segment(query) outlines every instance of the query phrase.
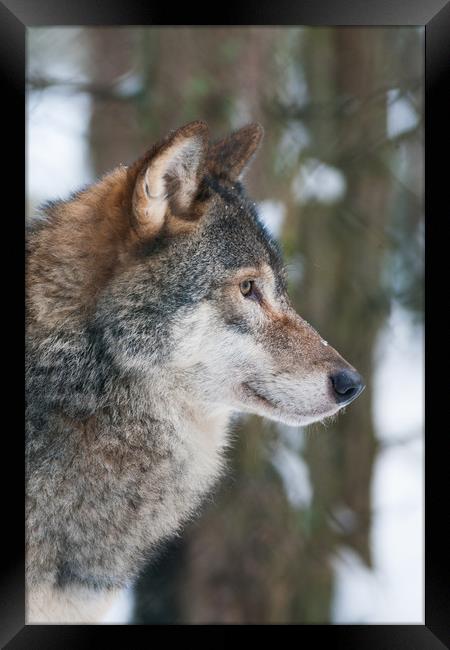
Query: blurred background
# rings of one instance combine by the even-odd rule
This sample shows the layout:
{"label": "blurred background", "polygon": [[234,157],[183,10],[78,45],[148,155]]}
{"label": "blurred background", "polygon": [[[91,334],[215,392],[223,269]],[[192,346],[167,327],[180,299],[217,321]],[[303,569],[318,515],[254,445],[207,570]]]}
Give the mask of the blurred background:
{"label": "blurred background", "polygon": [[111,622],[158,623],[424,623],[423,314],[424,228],[423,134],[424,28],[305,28],[301,27],[189,28],[122,27],[118,28],[34,28],[28,30],[27,98],[27,218],[32,219],[40,202],[65,196],[121,163],[129,164],[169,130],[193,119],[207,120],[215,139],[250,121],[261,121],[267,136],[247,179],[248,192],[259,205],[261,218],[282,244],[290,280],[290,294],[297,309],[366,379],[367,389],[334,424],[292,429],[251,416],[239,419],[227,474],[194,522],[163,550],[104,620]]}

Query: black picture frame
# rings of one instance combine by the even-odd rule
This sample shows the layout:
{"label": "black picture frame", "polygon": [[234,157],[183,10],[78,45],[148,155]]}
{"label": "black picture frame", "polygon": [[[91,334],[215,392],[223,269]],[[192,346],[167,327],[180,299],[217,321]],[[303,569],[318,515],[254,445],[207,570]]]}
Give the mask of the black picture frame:
{"label": "black picture frame", "polygon": [[[444,410],[447,381],[434,379],[443,363],[446,346],[446,278],[445,274],[446,251],[438,252],[439,245],[445,245],[444,229],[448,210],[446,149],[450,144],[450,46],[450,0],[301,0],[253,1],[237,6],[220,4],[213,18],[202,4],[175,6],[146,2],[90,0],[4,0],[0,4],[0,72],[2,80],[3,135],[12,134],[12,146],[3,145],[8,182],[2,183],[3,225],[13,228],[11,239],[5,235],[3,253],[14,251],[4,273],[4,324],[9,328],[2,341],[12,349],[23,350],[20,324],[23,320],[23,231],[19,205],[23,205],[25,169],[24,148],[26,28],[35,26],[110,25],[320,25],[388,26],[420,25],[425,27],[426,111],[425,115],[426,257],[426,450],[425,462],[426,492],[425,623],[421,625],[316,625],[268,626],[264,633],[271,634],[273,628],[291,627],[300,644],[311,642],[334,648],[429,650],[450,647],[450,587],[448,567],[449,534],[444,527],[448,506],[447,436],[445,424],[448,417]],[[3,495],[3,566],[0,590],[0,646],[15,649],[85,648],[103,643],[112,632],[116,642],[136,647],[130,639],[136,632],[147,633],[146,626],[66,626],[24,625],[24,603],[23,438],[22,434],[23,390],[20,354],[13,353],[13,361],[3,365],[5,383],[20,397],[14,407],[7,397],[8,422],[2,436],[3,464],[12,470]],[[433,289],[438,291],[442,306],[438,317],[431,309]],[[215,638],[225,644],[235,626],[228,626]],[[17,348],[13,348],[14,335],[18,337]],[[5,209],[6,197],[13,208]],[[430,369],[434,361],[435,373]]]}

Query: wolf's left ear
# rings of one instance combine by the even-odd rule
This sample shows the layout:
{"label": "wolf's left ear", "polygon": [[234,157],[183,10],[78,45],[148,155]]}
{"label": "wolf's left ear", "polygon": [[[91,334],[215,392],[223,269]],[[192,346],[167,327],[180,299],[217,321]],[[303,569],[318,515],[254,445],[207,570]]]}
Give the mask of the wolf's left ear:
{"label": "wolf's left ear", "polygon": [[247,170],[262,140],[264,133],[263,127],[257,123],[250,123],[223,139],[214,144],[209,150],[207,163],[209,172],[213,175],[232,181],[240,181]]}
{"label": "wolf's left ear", "polygon": [[161,230],[167,219],[173,216],[182,219],[190,219],[189,211],[203,175],[208,145],[208,127],[203,121],[194,121],[170,133],[166,139],[157,145],[142,159],[133,165],[129,171],[129,178],[133,187],[132,208],[138,226],[147,235],[155,235]]}

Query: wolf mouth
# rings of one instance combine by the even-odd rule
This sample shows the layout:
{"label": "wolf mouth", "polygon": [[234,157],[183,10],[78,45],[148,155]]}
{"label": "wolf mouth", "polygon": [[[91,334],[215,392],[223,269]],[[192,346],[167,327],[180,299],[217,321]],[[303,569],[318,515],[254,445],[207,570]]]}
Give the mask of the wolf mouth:
{"label": "wolf mouth", "polygon": [[247,394],[250,394],[250,396],[255,398],[266,406],[272,408],[276,408],[276,405],[263,395],[262,395],[254,388],[248,383],[244,382],[242,385]]}
{"label": "wolf mouth", "polygon": [[[315,410],[307,412],[294,412],[290,411],[290,415],[296,420],[298,426],[300,422],[304,425],[310,424],[314,422],[319,422],[335,416],[338,409],[335,407],[330,410],[325,409]],[[249,383],[243,382],[242,386],[247,396],[258,402],[263,406],[271,410],[279,413],[284,412],[288,415],[289,411],[288,409],[283,409],[281,405],[274,402],[260,392]]]}

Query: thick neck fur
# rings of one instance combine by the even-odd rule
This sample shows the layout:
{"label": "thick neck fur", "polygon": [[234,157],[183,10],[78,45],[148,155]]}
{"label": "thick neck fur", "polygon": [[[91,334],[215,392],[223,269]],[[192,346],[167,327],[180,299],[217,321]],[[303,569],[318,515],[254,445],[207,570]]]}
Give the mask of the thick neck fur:
{"label": "thick neck fur", "polygon": [[43,208],[43,217],[31,229],[28,240],[30,252],[27,263],[27,306],[31,326],[36,325],[38,331],[46,331],[70,319],[75,320],[85,315],[93,305],[100,291],[118,266],[123,255],[135,236],[130,226],[126,208],[129,198],[126,167],[118,167],[94,185],[76,194],[68,201],[51,203]]}
{"label": "thick neck fur", "polygon": [[30,584],[47,584],[62,588],[72,585],[107,589],[125,586],[137,575],[146,557],[193,515],[221,472],[229,411],[204,402],[194,391],[190,371],[155,367],[152,372],[120,372],[104,347],[102,336],[92,327],[64,329],[30,343],[28,354],[28,374],[27,513],[29,530],[35,530],[27,545],[28,577]]}
{"label": "thick neck fur", "polygon": [[[113,376],[102,396],[53,394],[53,405],[49,403],[49,393],[58,385],[71,385],[70,370],[66,375],[62,366],[47,384],[41,399],[30,399],[28,445],[28,525],[42,532],[30,538],[27,553],[30,581],[35,584],[45,582],[61,587],[75,584],[99,588],[114,588],[126,585],[137,573],[148,555],[192,516],[221,472],[229,411],[205,404],[190,391],[185,374],[179,376],[173,371],[146,375]],[[30,391],[39,386],[36,371],[31,371]],[[86,382],[91,381],[89,364],[85,363]],[[53,354],[47,347],[47,364]]]}

